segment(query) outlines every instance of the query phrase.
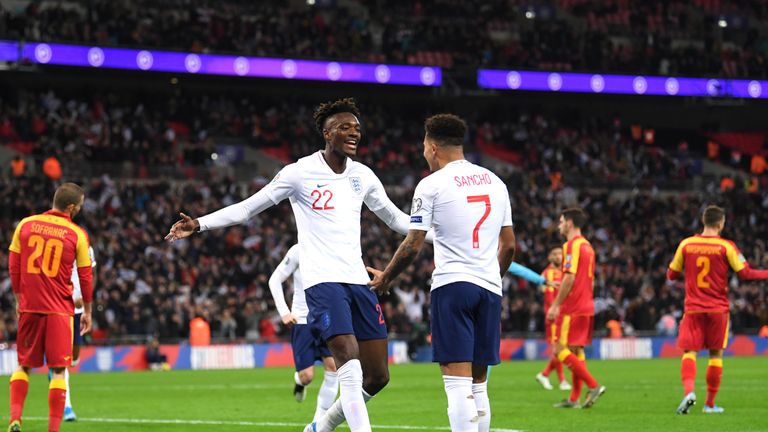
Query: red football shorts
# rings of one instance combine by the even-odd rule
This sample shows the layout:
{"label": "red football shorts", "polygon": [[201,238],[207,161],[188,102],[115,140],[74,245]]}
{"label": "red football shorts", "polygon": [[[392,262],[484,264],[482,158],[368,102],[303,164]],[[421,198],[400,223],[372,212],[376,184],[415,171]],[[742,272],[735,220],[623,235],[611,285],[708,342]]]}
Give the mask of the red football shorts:
{"label": "red football shorts", "polygon": [[729,312],[718,312],[716,313],[685,313],[681,322],[677,340],[677,344],[680,349],[691,351],[696,351],[704,349],[715,350],[722,350],[727,346],[728,338]]}
{"label": "red football shorts", "polygon": [[592,336],[594,319],[594,315],[564,315],[560,314],[557,318],[555,323],[559,331],[558,342],[565,346],[587,346],[591,344],[592,340]]}
{"label": "red football shorts", "polygon": [[70,367],[72,358],[73,332],[73,316],[50,314],[22,313],[19,319],[19,325],[17,337],[17,347],[18,361],[20,365],[30,367],[42,367],[44,362],[50,367]]}
{"label": "red football shorts", "polygon": [[552,344],[556,343],[558,339],[557,325],[555,321],[545,320],[545,327],[546,341]]}

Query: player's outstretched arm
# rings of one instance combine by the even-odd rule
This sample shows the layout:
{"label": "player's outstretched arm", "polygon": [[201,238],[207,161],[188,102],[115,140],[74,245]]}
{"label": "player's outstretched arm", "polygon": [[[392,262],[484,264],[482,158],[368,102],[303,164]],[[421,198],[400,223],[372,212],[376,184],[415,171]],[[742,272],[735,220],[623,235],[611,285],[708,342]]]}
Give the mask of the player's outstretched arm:
{"label": "player's outstretched arm", "polygon": [[768,269],[754,269],[749,266],[746,262],[743,269],[737,272],[737,276],[742,280],[763,280],[768,279]]}
{"label": "player's outstretched arm", "polygon": [[275,204],[269,196],[269,188],[265,188],[245,200],[196,219],[193,219],[184,213],[180,213],[181,219],[172,226],[165,240],[170,241],[178,240],[189,236],[198,231],[203,231],[241,224]]}
{"label": "player's outstretched arm", "polygon": [[529,268],[519,264],[515,262],[512,262],[509,267],[508,270],[509,273],[515,276],[537,285],[547,285],[547,280],[542,276]]}
{"label": "player's outstretched arm", "polygon": [[368,283],[372,290],[380,294],[385,294],[389,292],[389,284],[413,261],[423,245],[426,235],[426,231],[420,230],[409,230],[408,234],[403,242],[402,242],[394,256],[383,272],[370,267],[365,268],[374,275],[374,279]]}
{"label": "player's outstretched arm", "polygon": [[[390,229],[402,235],[407,235],[409,230],[410,216],[402,211],[394,203],[390,202],[384,207],[374,212],[378,218],[384,222]],[[430,229],[426,234],[425,239],[426,242],[432,244],[434,239],[434,230]]]}

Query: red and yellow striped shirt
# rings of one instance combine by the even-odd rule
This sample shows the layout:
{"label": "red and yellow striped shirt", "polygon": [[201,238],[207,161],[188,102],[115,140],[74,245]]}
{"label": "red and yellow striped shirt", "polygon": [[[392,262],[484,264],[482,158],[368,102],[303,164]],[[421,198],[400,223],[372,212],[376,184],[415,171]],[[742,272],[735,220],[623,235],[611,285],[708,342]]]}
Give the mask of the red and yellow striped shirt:
{"label": "red and yellow striped shirt", "polygon": [[72,222],[68,215],[51,210],[47,212],[25,218],[16,227],[10,247],[9,268],[12,278],[12,290],[19,295],[19,312],[50,313],[72,315],[74,310],[72,277],[73,263],[76,263],[84,302],[88,303],[92,302],[92,278],[88,236],[82,228]]}
{"label": "red and yellow striped shirt", "polygon": [[563,274],[570,273],[574,275],[574,282],[570,292],[562,304],[560,310],[561,314],[566,315],[594,315],[594,304],[593,300],[594,280],[595,253],[590,243],[582,236],[577,236],[565,243],[564,248]]}

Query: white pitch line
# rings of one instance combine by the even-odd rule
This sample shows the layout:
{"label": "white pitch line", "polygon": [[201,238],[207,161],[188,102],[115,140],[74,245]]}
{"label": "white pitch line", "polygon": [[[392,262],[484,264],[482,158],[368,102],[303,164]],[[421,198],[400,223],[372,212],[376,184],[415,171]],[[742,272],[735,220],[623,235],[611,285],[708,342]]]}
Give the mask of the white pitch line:
{"label": "white pitch line", "polygon": [[[266,427],[283,427],[287,428],[302,427],[306,426],[306,423],[284,422],[263,422],[241,421],[198,420],[178,419],[136,419],[114,418],[90,418],[78,417],[77,422],[108,423],[139,424],[162,424],[185,425],[237,426]],[[371,425],[375,429],[408,430],[450,430],[450,427],[421,426],[401,425]],[[24,420],[37,421],[48,421],[48,417],[24,417]],[[522,430],[510,429],[491,429],[492,432],[526,432]],[[346,428],[346,424],[339,427]]]}

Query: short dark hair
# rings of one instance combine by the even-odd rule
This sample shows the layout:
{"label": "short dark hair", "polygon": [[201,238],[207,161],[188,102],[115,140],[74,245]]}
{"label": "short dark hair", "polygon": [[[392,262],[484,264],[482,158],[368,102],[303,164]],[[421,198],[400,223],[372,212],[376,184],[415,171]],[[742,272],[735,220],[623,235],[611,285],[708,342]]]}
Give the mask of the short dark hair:
{"label": "short dark hair", "polygon": [[322,103],[316,107],[313,116],[317,132],[322,136],[326,120],[333,115],[340,113],[350,113],[360,118],[360,112],[357,106],[354,98],[344,98],[331,102]]}
{"label": "short dark hair", "polygon": [[702,221],[706,227],[713,227],[723,220],[725,216],[725,210],[719,206],[713,205],[709,205],[704,209],[702,217]]}
{"label": "short dark hair", "polygon": [[53,205],[55,209],[62,210],[66,209],[70,204],[75,205],[79,204],[84,194],[84,190],[79,185],[69,182],[61,185],[56,189],[54,196]]}
{"label": "short dark hair", "polygon": [[440,146],[462,146],[467,132],[467,124],[459,117],[453,114],[438,114],[426,119],[425,124],[425,132],[428,138],[434,141]]}
{"label": "short dark hair", "polygon": [[583,228],[586,224],[587,220],[587,216],[586,212],[582,209],[578,207],[573,207],[563,210],[561,213],[564,219],[572,221],[574,226],[579,229]]}

